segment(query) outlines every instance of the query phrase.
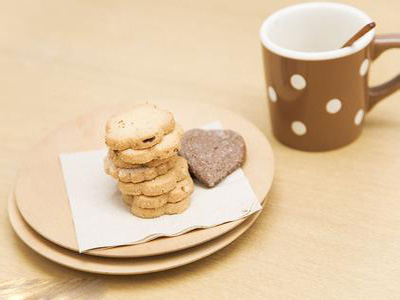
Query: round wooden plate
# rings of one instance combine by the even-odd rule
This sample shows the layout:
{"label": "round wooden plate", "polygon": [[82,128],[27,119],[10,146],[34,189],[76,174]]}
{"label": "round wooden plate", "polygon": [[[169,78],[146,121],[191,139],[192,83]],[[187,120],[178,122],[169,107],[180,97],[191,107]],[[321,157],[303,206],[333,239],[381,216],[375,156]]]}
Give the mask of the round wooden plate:
{"label": "round wooden plate", "polygon": [[38,234],[26,223],[18,210],[14,197],[10,195],[8,203],[8,211],[11,224],[17,234],[25,244],[39,254],[56,263],[78,270],[92,273],[122,275],[142,274],[161,271],[185,265],[210,255],[226,246],[235,240],[242,234],[252,225],[259,215],[261,211],[252,215],[238,226],[229,232],[212,240],[195,247],[167,254],[150,257],[126,258],[110,258],[80,254],[56,245],[43,238]]}
{"label": "round wooden plate", "polygon": [[[75,231],[61,169],[59,158],[60,153],[84,151],[104,148],[104,134],[106,121],[113,113],[131,108],[136,103],[131,103],[103,109],[69,122],[51,134],[30,151],[17,179],[15,194],[18,207],[25,221],[36,231],[45,238],[58,245],[74,251],[78,251]],[[235,130],[245,138],[247,149],[247,157],[243,170],[260,202],[264,200],[270,188],[273,179],[274,161],[272,150],[265,136],[251,123],[242,117],[230,111],[212,105],[173,100],[166,101],[151,101],[162,107],[174,113],[176,121],[182,125],[184,129],[195,128],[219,119],[224,128]],[[166,238],[160,238],[146,243],[119,247],[90,250],[86,254],[108,257],[138,257],[159,255],[176,251],[195,246],[215,238],[231,230],[244,221],[244,219],[210,228],[195,230],[179,236]]]}

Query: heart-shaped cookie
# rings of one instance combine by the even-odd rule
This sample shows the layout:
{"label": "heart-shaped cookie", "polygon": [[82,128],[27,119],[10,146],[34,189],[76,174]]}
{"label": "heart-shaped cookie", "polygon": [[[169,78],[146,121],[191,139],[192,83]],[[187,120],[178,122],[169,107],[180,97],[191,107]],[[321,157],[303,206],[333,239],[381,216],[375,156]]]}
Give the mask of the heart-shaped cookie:
{"label": "heart-shaped cookie", "polygon": [[190,171],[198,180],[208,187],[213,187],[227,176],[238,168],[244,163],[246,154],[246,148],[244,139],[237,133],[231,130],[211,130],[193,129],[184,133],[182,140],[182,148],[180,152],[183,157],[187,159]]}

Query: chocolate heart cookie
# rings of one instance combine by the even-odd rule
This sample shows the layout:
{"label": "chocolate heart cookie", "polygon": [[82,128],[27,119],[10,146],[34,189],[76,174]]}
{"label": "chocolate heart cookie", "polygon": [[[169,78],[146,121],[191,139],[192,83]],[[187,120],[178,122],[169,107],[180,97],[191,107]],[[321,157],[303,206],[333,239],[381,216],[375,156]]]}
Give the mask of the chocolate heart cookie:
{"label": "chocolate heart cookie", "polygon": [[231,130],[209,130],[193,129],[184,133],[182,140],[182,147],[180,154],[188,160],[190,172],[201,182],[208,187],[213,187],[238,168],[245,162],[246,148],[244,139],[237,133]]}

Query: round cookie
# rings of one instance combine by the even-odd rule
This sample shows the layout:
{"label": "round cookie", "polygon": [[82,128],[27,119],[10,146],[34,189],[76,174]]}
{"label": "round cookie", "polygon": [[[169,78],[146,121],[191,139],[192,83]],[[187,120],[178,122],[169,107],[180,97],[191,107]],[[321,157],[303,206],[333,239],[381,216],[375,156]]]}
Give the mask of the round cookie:
{"label": "round cookie", "polygon": [[177,155],[177,154],[181,148],[181,140],[183,133],[183,129],[176,123],[175,129],[170,133],[166,135],[162,138],[161,142],[150,148],[146,149],[136,150],[138,149],[130,149],[119,151],[114,151],[116,159],[120,160],[126,163],[135,164],[142,164],[147,163],[153,160],[158,160],[168,158]]}
{"label": "round cookie", "polygon": [[177,183],[189,175],[187,160],[181,157],[177,157],[176,162],[173,168],[169,170],[166,174],[159,176],[151,180],[138,183],[128,183],[120,181],[118,182],[118,186],[122,194],[133,195],[138,195],[155,196],[167,193],[176,187]]}
{"label": "round cookie", "polygon": [[124,202],[126,205],[127,206],[130,208],[132,203],[132,199],[127,197],[130,195],[126,195],[122,194],[122,198]]}
{"label": "round cookie", "polygon": [[136,183],[145,181],[150,180],[156,177],[164,174],[168,172],[174,166],[176,161],[176,157],[167,160],[167,162],[156,167],[149,167],[143,166],[135,168],[122,168],[116,167],[112,160],[107,156],[104,160],[104,164],[105,172],[116,179],[125,182],[129,182]]}
{"label": "round cookie", "polygon": [[141,208],[134,205],[131,206],[131,212],[135,215],[141,218],[155,218],[166,214],[170,215],[173,214],[177,214],[181,213],[186,210],[189,206],[190,202],[190,197],[188,197],[176,203],[168,203],[161,207],[157,208]]}
{"label": "round cookie", "polygon": [[116,167],[120,168],[124,168],[131,169],[143,167],[151,167],[149,168],[157,167],[162,164],[166,163],[171,160],[175,160],[175,156],[163,159],[155,159],[143,164],[133,164],[127,163],[118,158],[114,151],[110,150],[108,154],[109,159],[113,162]]}
{"label": "round cookie", "polygon": [[194,185],[193,181],[190,176],[189,176],[184,179],[178,182],[175,188],[169,192],[158,196],[152,196],[138,195],[140,196],[123,195],[124,202],[130,205],[134,205],[141,208],[158,208],[163,206],[168,203],[175,203],[180,201],[189,196],[193,193],[194,189]]}
{"label": "round cookie", "polygon": [[151,104],[142,104],[136,106],[130,111],[119,114],[112,117],[107,121],[106,128],[106,136],[105,140],[108,147],[114,150],[137,149],[144,149],[149,148],[157,144],[161,141],[162,137],[170,132],[174,129],[175,123],[172,113],[162,110]]}

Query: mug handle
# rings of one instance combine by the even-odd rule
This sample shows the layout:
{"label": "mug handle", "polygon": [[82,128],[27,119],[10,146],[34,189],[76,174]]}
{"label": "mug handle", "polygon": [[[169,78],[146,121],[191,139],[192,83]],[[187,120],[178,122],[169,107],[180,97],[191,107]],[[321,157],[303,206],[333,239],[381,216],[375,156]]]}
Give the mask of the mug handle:
{"label": "mug handle", "polygon": [[[395,92],[400,89],[400,73],[397,76],[390,80],[380,85],[373,87],[369,88],[369,101],[368,110],[370,110],[379,102],[384,98]],[[383,52],[392,48],[400,48],[400,34],[381,34],[376,36],[373,43],[372,54],[372,60],[374,60],[380,56]]]}

